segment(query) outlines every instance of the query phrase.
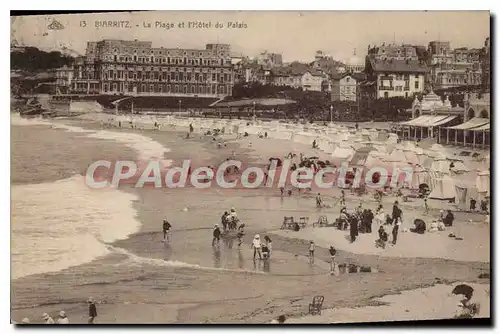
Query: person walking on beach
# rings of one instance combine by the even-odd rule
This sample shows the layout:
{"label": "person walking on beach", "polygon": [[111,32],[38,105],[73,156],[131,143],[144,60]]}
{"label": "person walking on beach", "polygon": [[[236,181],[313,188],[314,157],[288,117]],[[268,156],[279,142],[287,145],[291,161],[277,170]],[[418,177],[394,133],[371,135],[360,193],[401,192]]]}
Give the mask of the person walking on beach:
{"label": "person walking on beach", "polygon": [[424,210],[425,214],[427,214],[429,213],[429,208],[427,200],[427,197],[424,197],[424,202],[425,212]]}
{"label": "person walking on beach", "polygon": [[94,299],[91,297],[90,296],[88,300],[89,310],[89,315],[88,322],[89,324],[93,324],[95,319],[97,316],[97,310]]}
{"label": "person walking on beach", "polygon": [[254,237],[252,244],[253,249],[254,251],[253,258],[255,261],[257,253],[259,255],[259,259],[263,260],[262,259],[261,246],[261,242],[259,234],[256,234]]}
{"label": "person walking on beach", "polygon": [[70,323],[69,320],[66,315],[65,311],[60,311],[59,314],[59,318],[57,320],[57,324],[68,324]]}
{"label": "person walking on beach", "polygon": [[309,246],[309,259],[310,263],[314,263],[314,256],[315,246],[314,241],[311,240]]}
{"label": "person walking on beach", "polygon": [[398,222],[397,221],[401,220],[402,211],[401,210],[398,205],[398,201],[395,201],[393,206],[392,215],[392,219],[394,224]]}
{"label": "person walking on beach", "polygon": [[323,201],[321,197],[321,195],[319,192],[316,197],[316,207],[319,209],[323,207]]}
{"label": "person walking on beach", "polygon": [[394,221],[394,226],[392,232],[393,239],[392,241],[392,245],[396,245],[399,229],[399,227],[401,223],[401,219],[400,218]]}
{"label": "person walking on beach", "polygon": [[243,242],[244,230],[245,224],[241,224],[238,228],[237,236],[238,240],[238,247],[242,247],[241,246]]}
{"label": "person walking on beach", "polygon": [[229,213],[226,211],[225,211],[221,218],[221,223],[223,227],[223,228],[224,233],[227,229],[228,221],[229,217]]}
{"label": "person walking on beach", "polygon": [[219,224],[215,224],[213,232],[213,235],[212,246],[216,246],[215,245],[219,246],[221,233],[220,229],[218,225]]}
{"label": "person walking on beach", "polygon": [[344,190],[341,190],[340,205],[341,207],[345,207],[346,205],[345,197],[345,193]]}
{"label": "person walking on beach", "polygon": [[54,320],[53,320],[51,316],[46,313],[45,312],[42,316],[43,321],[44,319],[44,324],[47,324],[52,325],[50,324],[55,324]]}
{"label": "person walking on beach", "polygon": [[358,237],[358,216],[356,215],[352,215],[350,221],[350,233],[351,243],[354,243],[356,240],[357,235]]}
{"label": "person walking on beach", "polygon": [[331,245],[329,249],[330,259],[330,263],[331,273],[333,274],[335,271],[336,262],[335,264],[336,251],[337,252],[335,248],[332,246]]}
{"label": "person walking on beach", "polygon": [[266,247],[268,248],[268,255],[270,258],[270,256],[272,252],[272,241],[270,237],[266,235],[264,238]]}
{"label": "person walking on beach", "polygon": [[165,218],[163,221],[163,229],[164,241],[170,242],[169,241],[169,237],[170,233],[171,225]]}

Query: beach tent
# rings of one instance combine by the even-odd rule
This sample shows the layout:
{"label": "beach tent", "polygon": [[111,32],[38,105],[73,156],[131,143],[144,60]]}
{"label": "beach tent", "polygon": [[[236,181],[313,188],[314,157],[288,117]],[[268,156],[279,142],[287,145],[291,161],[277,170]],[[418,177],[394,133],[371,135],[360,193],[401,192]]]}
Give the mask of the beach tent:
{"label": "beach tent", "polygon": [[354,150],[351,148],[342,147],[338,146],[340,147],[336,147],[334,151],[332,153],[332,158],[346,161],[350,161],[350,160],[354,154]]}
{"label": "beach tent", "polygon": [[405,148],[403,151],[406,161],[407,162],[412,165],[415,165],[420,164],[420,161],[417,155],[413,149]]}
{"label": "beach tent", "polygon": [[430,175],[428,171],[420,165],[417,165],[413,167],[412,172],[412,180],[410,186],[413,189],[419,189],[420,184],[427,184],[427,185],[431,184]]}
{"label": "beach tent", "polygon": [[465,165],[462,161],[458,160],[457,161],[453,161],[453,163],[454,167],[452,168],[451,169],[452,172],[456,174],[462,174],[470,171],[471,170],[467,167]]}
{"label": "beach tent", "polygon": [[476,181],[476,185],[478,193],[480,193],[481,197],[489,197],[490,195],[490,172],[486,170],[482,171],[479,171],[477,174]]}
{"label": "beach tent", "polygon": [[444,175],[443,177],[436,179],[429,197],[430,199],[447,200],[455,199],[456,195],[455,182],[449,175]]}
{"label": "beach tent", "polygon": [[398,139],[398,135],[393,133],[388,133],[388,137],[386,141],[387,144],[395,144],[393,145],[397,144]]}
{"label": "beach tent", "polygon": [[455,202],[458,209],[463,210],[469,210],[470,206],[470,200],[473,199],[478,200],[479,196],[478,190],[476,186],[477,171],[469,171],[464,174],[459,178],[455,179],[455,185],[456,195]]}

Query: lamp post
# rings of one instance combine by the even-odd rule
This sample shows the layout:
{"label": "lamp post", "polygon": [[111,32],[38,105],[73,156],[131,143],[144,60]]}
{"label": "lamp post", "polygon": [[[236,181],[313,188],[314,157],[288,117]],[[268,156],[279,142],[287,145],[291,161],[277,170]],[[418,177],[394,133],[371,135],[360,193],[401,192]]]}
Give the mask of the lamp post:
{"label": "lamp post", "polygon": [[333,105],[331,105],[330,108],[330,122],[333,123]]}
{"label": "lamp post", "polygon": [[253,115],[255,119],[256,107],[256,103],[257,102],[253,101]]}
{"label": "lamp post", "polygon": [[178,102],[179,108],[179,114],[181,111],[181,106],[182,102],[179,98]]}

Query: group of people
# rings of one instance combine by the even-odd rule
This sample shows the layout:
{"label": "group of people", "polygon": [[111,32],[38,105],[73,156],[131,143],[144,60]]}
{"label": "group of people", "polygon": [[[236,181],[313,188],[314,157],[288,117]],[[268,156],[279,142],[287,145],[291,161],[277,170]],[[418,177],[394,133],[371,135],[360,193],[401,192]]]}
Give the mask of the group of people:
{"label": "group of people", "polygon": [[348,214],[346,206],[342,207],[337,225],[340,230],[346,230],[349,226],[350,232],[351,242],[355,242],[357,237],[361,233],[372,233],[372,226],[375,216],[371,209],[364,209],[361,203],[352,214]]}
{"label": "group of people", "polygon": [[[43,323],[51,325],[58,324],[70,324],[69,319],[65,311],[61,310],[58,314],[56,321],[47,313],[43,313],[42,316]],[[97,315],[97,310],[95,301],[91,296],[87,302],[89,306],[89,311],[88,324],[93,324]],[[30,324],[31,322],[29,318],[25,318],[19,323],[15,323],[20,325]]]}

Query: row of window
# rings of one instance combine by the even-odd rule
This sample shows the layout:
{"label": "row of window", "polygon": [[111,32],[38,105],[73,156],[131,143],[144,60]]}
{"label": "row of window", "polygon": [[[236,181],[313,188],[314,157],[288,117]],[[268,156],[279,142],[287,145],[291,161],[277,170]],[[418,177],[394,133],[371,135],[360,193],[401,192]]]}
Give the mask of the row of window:
{"label": "row of window", "polygon": [[188,57],[180,58],[171,58],[169,57],[165,58],[149,57],[127,56],[119,56],[115,55],[113,56],[103,56],[104,60],[118,62],[148,63],[162,64],[185,65],[195,65],[218,66],[231,65],[231,59],[219,59],[187,58]]}
{"label": "row of window", "polygon": [[[391,83],[389,86],[385,86],[381,83],[379,86],[379,90],[384,90],[407,91],[411,88],[410,87],[407,80],[407,84],[404,85],[406,86],[393,86]],[[414,84],[414,88],[417,89],[421,88],[420,87],[420,82],[418,81],[417,80]]]}
{"label": "row of window", "polygon": [[227,74],[220,74],[212,73],[211,76],[207,73],[175,72],[143,72],[139,71],[135,72],[131,71],[116,71],[110,70],[104,73],[104,80],[112,79],[147,80],[174,81],[190,81],[205,82],[211,79],[212,82],[219,81],[227,82],[231,81],[231,75]]}
{"label": "row of window", "polygon": [[150,85],[144,84],[140,85],[126,84],[122,86],[115,83],[111,84],[103,83],[103,92],[119,92],[130,93],[134,92],[141,93],[173,93],[196,94],[229,94],[231,91],[231,86],[219,85],[157,85]]}
{"label": "row of window", "polygon": [[[193,58],[196,54],[196,52],[192,51],[191,50],[191,55]],[[184,56],[188,56],[188,52],[184,50],[183,54]],[[201,57],[203,53],[199,51],[198,52],[198,56]],[[142,50],[142,54],[144,55],[147,53],[146,50]],[[114,48],[116,49],[113,49],[113,52],[116,53],[118,52],[118,49]],[[154,50],[150,50],[149,54],[150,53],[152,55],[154,54]],[[170,55],[170,51],[166,51],[165,55]],[[135,50],[134,48],[133,53],[136,54],[138,53],[136,49]],[[157,52],[161,55],[163,54],[163,51],[161,51]],[[215,56],[216,54],[216,52],[210,53]],[[222,52],[219,54],[222,56],[225,54]],[[90,53],[93,53],[93,50],[90,50]],[[111,51],[108,49],[106,49],[107,52]],[[127,51],[125,52],[131,52],[131,50]],[[221,50],[223,49],[218,49]]]}

